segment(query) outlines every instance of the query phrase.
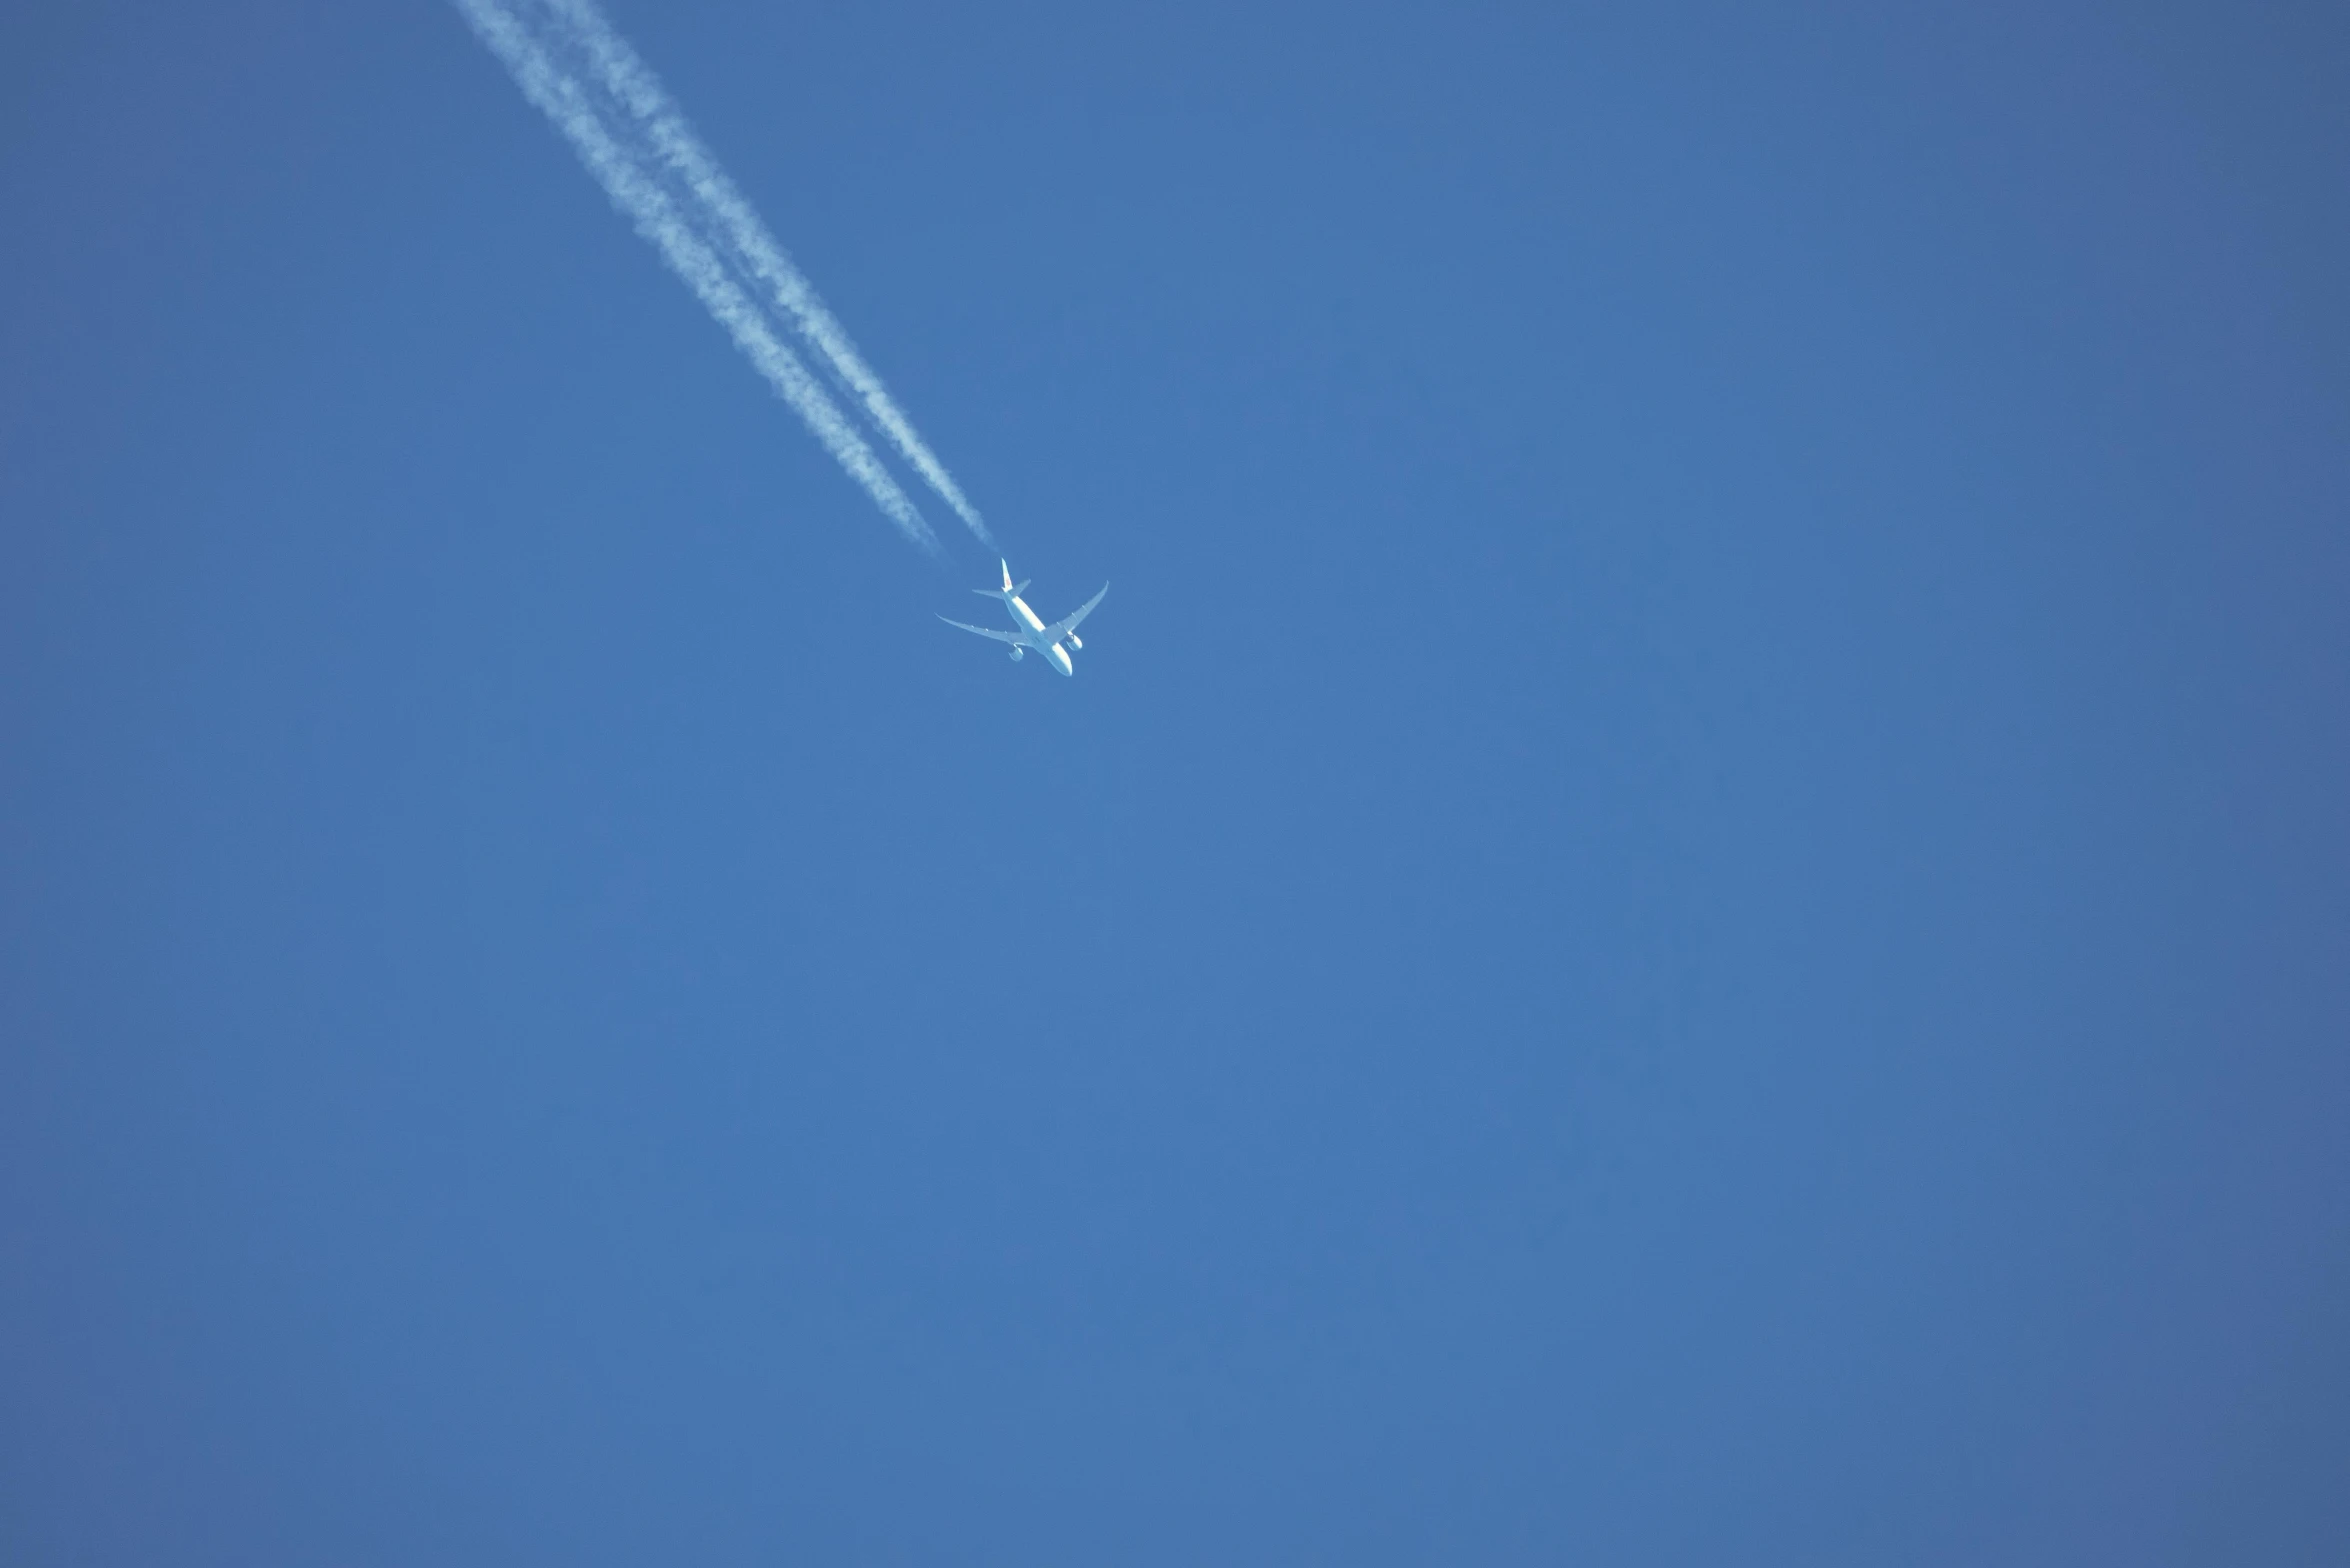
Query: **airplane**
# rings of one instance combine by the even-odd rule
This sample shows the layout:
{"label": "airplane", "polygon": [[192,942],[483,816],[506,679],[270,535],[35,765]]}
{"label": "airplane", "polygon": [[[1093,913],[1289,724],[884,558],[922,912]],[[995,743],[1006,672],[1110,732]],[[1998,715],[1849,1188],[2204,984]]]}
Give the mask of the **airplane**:
{"label": "airplane", "polygon": [[1011,615],[1018,630],[1009,632],[971,625],[940,616],[949,625],[1011,645],[1009,658],[1017,663],[1030,650],[1038,652],[1051,667],[1066,677],[1074,674],[1069,650],[1083,647],[1075,628],[1101,601],[1107,592],[1107,584],[1080,608],[1050,626],[1042,621],[1018,595],[1029,585],[1027,580],[1014,584],[1007,563],[1002,563],[1002,588],[971,590],[1002,601]]}

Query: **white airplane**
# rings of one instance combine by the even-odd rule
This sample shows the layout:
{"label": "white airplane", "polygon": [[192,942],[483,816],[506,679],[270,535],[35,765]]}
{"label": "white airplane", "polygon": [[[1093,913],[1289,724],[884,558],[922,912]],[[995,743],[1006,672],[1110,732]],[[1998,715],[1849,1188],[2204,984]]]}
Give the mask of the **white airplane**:
{"label": "white airplane", "polygon": [[972,591],[1004,602],[1018,630],[1010,632],[974,626],[941,616],[949,625],[1011,645],[1009,658],[1018,662],[1030,649],[1039,653],[1051,667],[1065,676],[1074,675],[1069,650],[1083,647],[1075,628],[1106,596],[1108,584],[1069,616],[1049,625],[1043,622],[1018,595],[1029,585],[1026,580],[1014,585],[1006,562],[1002,564],[1002,588]]}

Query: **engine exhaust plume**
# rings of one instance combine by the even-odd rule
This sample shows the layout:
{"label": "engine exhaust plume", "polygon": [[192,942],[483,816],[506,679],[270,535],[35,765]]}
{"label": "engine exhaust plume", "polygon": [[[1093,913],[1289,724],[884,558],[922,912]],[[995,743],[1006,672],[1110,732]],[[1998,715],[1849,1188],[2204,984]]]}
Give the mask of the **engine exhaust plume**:
{"label": "engine exhaust plume", "polygon": [[763,310],[732,277],[722,256],[698,231],[691,212],[665,188],[657,165],[630,144],[612,116],[544,39],[535,35],[504,0],[453,0],[475,32],[504,65],[526,97],[556,126],[610,199],[728,333],[738,349],[891,522],[912,542],[936,558],[943,553],[929,524],[850,421],[798,357],[778,336]]}

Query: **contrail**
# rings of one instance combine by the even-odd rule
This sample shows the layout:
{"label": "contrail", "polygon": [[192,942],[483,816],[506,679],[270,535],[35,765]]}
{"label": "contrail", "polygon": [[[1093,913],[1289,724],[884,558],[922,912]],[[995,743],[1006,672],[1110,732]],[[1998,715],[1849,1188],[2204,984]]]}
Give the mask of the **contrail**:
{"label": "contrail", "polygon": [[641,163],[620,145],[579,85],[499,0],[453,0],[477,34],[506,67],[528,99],[555,124],[614,203],[732,337],[736,345],[880,509],[915,544],[934,556],[942,554],[937,538],[917,508],[799,358],[776,337],[763,312],[728,274],[725,264]]}
{"label": "contrail", "polygon": [[605,86],[642,128],[665,165],[691,194],[742,271],[766,286],[777,309],[789,318],[896,449],[985,544],[998,548],[982,517],[922,440],[835,318],[711,156],[653,73],[590,0],[547,0],[550,8],[568,23]]}

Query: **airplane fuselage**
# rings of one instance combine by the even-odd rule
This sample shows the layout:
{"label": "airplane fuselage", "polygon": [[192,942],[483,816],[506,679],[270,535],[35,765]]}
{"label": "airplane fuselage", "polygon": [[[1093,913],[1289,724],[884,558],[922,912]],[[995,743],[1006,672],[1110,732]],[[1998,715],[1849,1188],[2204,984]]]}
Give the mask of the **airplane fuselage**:
{"label": "airplane fuselage", "polygon": [[1007,604],[1022,635],[1021,646],[1039,652],[1052,667],[1065,676],[1073,675],[1073,665],[1067,649],[1060,642],[1049,639],[1046,626],[1021,597],[1015,594],[1008,597]]}

